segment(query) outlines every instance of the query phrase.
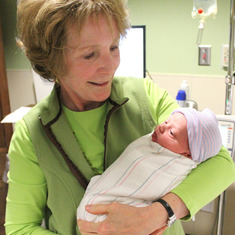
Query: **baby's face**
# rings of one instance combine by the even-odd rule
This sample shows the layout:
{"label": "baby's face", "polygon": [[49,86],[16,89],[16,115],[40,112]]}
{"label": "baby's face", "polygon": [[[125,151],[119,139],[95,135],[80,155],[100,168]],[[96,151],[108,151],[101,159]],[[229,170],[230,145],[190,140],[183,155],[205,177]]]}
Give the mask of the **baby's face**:
{"label": "baby's face", "polygon": [[166,121],[161,124],[157,126],[152,136],[152,141],[156,142],[162,146],[173,152],[187,156],[190,155],[189,145],[188,142],[187,125],[187,121],[185,117],[182,113],[177,112],[170,116]]}

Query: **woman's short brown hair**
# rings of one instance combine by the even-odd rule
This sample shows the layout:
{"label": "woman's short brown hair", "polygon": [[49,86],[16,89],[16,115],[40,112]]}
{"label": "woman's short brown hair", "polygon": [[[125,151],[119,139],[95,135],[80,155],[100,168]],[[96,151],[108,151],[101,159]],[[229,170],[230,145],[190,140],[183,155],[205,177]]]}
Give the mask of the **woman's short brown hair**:
{"label": "woman's short brown hair", "polygon": [[59,81],[60,77],[66,75],[66,69],[64,57],[64,50],[66,46],[66,26],[70,23],[75,23],[78,28],[78,33],[81,28],[85,20],[91,15],[103,14],[109,20],[114,19],[121,35],[124,36],[129,27],[128,10],[126,0],[19,0],[17,9],[18,45],[22,48],[29,59],[34,70],[42,77],[50,80]]}

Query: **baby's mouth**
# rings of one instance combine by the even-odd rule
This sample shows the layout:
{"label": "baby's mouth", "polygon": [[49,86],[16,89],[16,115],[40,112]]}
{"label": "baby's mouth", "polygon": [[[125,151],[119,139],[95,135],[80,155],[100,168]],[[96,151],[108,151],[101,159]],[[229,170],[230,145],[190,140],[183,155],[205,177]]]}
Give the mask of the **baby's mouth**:
{"label": "baby's mouth", "polygon": [[155,130],[152,135],[152,140],[153,142],[157,142],[157,135]]}

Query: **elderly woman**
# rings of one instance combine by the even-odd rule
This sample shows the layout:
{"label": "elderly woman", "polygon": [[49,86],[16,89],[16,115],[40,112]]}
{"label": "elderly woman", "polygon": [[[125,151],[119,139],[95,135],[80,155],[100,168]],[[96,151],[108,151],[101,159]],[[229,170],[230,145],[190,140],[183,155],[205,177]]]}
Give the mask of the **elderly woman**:
{"label": "elderly woman", "polygon": [[[123,151],[129,143],[141,136],[150,132],[158,123],[162,123],[178,105],[166,92],[147,79],[121,78],[114,78],[114,74],[119,65],[120,60],[119,51],[119,40],[125,33],[129,26],[127,6],[125,0],[19,0],[18,5],[18,24],[19,36],[18,43],[25,52],[35,71],[45,78],[55,81],[55,87],[49,96],[40,102],[16,125],[9,152],[10,163],[9,184],[9,190],[7,200],[6,223],[6,234],[61,234],[65,235],[80,234],[129,234],[163,234],[184,234],[181,224],[178,220],[173,224],[175,218],[190,219],[199,209],[212,200],[235,180],[235,170],[233,162],[225,148],[221,149],[218,155],[203,163],[189,174],[187,178],[171,192],[162,198],[164,203],[157,202],[145,207],[140,208],[114,203],[106,205],[87,205],[86,210],[94,214],[107,214],[107,219],[98,223],[76,220],[76,210],[84,194],[87,185],[92,176],[102,173]],[[166,224],[173,225],[166,229]],[[46,226],[41,226],[43,220]]]}

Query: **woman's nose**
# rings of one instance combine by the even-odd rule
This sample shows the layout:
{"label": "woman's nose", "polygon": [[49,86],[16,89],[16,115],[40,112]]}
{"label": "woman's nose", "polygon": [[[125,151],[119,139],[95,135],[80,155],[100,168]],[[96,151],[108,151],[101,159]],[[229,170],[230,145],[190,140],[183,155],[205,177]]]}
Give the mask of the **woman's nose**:
{"label": "woman's nose", "polygon": [[100,73],[106,74],[108,75],[113,74],[116,69],[117,69],[117,65],[116,65],[117,63],[112,56],[108,55],[104,56],[103,57],[101,63],[100,69]]}

